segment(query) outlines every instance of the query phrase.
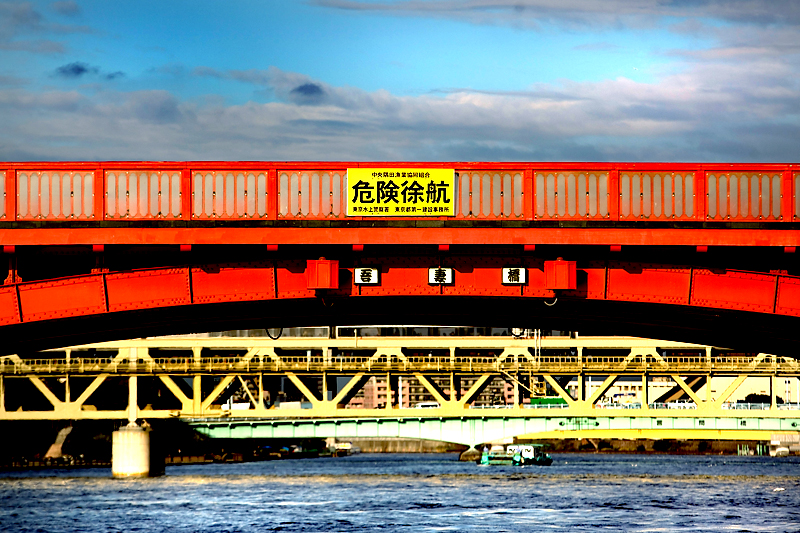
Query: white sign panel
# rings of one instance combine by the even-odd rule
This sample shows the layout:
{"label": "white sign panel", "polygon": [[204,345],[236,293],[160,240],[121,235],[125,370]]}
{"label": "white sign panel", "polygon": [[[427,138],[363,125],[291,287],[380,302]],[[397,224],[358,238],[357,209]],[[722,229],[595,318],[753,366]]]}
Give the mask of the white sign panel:
{"label": "white sign panel", "polygon": [[358,267],[354,269],[354,283],[357,285],[379,285],[379,269],[370,267]]}
{"label": "white sign panel", "polygon": [[502,269],[502,284],[507,285],[524,285],[527,281],[527,272],[526,268],[520,267],[506,267]]}
{"label": "white sign panel", "polygon": [[436,285],[448,285],[453,283],[454,276],[453,275],[453,268],[448,268],[440,267],[438,268],[429,268],[429,274],[428,278],[429,280],[429,284]]}

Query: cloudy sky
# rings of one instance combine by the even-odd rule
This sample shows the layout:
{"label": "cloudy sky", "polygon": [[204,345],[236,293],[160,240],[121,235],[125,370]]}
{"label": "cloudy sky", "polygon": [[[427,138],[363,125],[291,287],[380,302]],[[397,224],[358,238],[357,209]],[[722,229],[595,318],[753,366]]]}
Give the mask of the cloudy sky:
{"label": "cloudy sky", "polygon": [[796,0],[117,0],[0,1],[0,160],[395,160],[800,162],[800,2]]}

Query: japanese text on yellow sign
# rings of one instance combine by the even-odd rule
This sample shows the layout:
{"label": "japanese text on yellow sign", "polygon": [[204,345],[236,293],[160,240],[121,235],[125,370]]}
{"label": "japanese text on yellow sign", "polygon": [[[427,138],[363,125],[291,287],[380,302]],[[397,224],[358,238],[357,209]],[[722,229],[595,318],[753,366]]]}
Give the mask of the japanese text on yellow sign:
{"label": "japanese text on yellow sign", "polygon": [[421,217],[454,216],[454,169],[379,168],[348,168],[347,183],[347,216],[381,216],[385,217],[404,216]]}

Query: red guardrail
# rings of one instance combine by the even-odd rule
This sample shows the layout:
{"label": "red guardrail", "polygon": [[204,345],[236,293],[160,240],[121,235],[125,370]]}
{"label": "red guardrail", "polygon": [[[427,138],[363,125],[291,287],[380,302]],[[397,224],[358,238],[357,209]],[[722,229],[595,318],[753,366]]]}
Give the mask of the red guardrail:
{"label": "red guardrail", "polygon": [[347,167],[379,167],[452,168],[456,170],[454,218],[497,220],[739,221],[795,221],[800,210],[800,165],[577,163],[272,163],[268,162],[106,163],[0,163],[0,192],[6,200],[0,208],[0,220],[60,221],[79,220],[205,220],[218,219],[241,220],[326,220],[346,218]]}

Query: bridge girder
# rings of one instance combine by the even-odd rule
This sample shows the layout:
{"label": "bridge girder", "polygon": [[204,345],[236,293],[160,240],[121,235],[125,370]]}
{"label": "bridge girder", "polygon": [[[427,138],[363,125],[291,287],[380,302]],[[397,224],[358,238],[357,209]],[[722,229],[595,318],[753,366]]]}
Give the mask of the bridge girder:
{"label": "bridge girder", "polygon": [[[442,440],[471,445],[505,438],[693,438],[765,440],[771,432],[800,432],[798,409],[782,409],[777,402],[777,378],[800,377],[800,367],[795,359],[767,355],[737,356],[715,353],[709,347],[655,340],[606,337],[523,339],[486,337],[372,338],[354,337],[337,339],[307,338],[281,340],[242,338],[155,339],[96,344],[69,348],[65,358],[22,359],[16,356],[0,360],[0,420],[115,419],[181,418],[215,437],[400,437]],[[390,390],[395,390],[396,376],[414,377],[439,401],[439,407],[430,409],[402,408],[392,401],[379,408],[347,409],[347,404],[369,376],[382,376]],[[521,385],[524,376],[543,378],[564,401],[564,406],[525,408],[521,395],[515,394],[515,403],[501,408],[477,408],[472,404],[486,381],[499,377]],[[645,401],[637,408],[600,408],[599,399],[618,377],[635,376],[642,380]],[[732,394],[751,376],[771,379],[772,403],[764,409],[732,409],[728,402]],[[692,399],[695,409],[672,409],[669,405],[649,404],[647,380],[654,376],[670,377]],[[311,408],[277,409],[265,402],[265,380],[272,376],[288,377]],[[718,393],[708,386],[703,395],[689,387],[686,376],[739,376]],[[172,396],[173,407],[142,405],[149,400],[139,392],[145,378],[160,384],[161,389]],[[12,397],[23,382],[30,382],[50,408],[36,407]],[[242,386],[250,408],[222,409],[223,397]],[[97,408],[96,391],[111,381],[118,400],[114,406]],[[575,375],[579,384],[576,397],[568,394],[555,378]],[[203,349],[235,351],[244,355],[223,357],[203,357]],[[346,377],[350,382],[326,394],[329,377]],[[585,389],[587,375],[605,378],[597,389]],[[151,349],[163,354],[175,349],[186,353],[180,357],[153,357]],[[473,378],[470,390],[460,390],[459,375]],[[448,391],[434,383],[433,376],[451,383]],[[318,381],[322,391],[310,386],[307,377]],[[257,384],[255,393],[248,389],[247,382]]]}
{"label": "bridge girder", "polygon": [[[60,279],[10,283],[0,288],[0,341],[6,354],[94,341],[219,330],[307,325],[400,324],[474,325],[504,327],[529,327],[669,339],[794,356],[800,333],[800,277],[777,273],[736,271],[635,262],[589,261],[578,263],[575,290],[548,290],[541,257],[510,257],[418,255],[407,257],[350,257],[339,265],[339,289],[317,290],[308,288],[306,260],[288,258],[253,262],[208,264],[96,273]],[[381,284],[375,287],[353,283],[353,269],[359,264],[381,268]],[[501,285],[501,269],[508,264],[528,268],[528,284],[520,286]],[[450,287],[428,284],[428,268],[447,265],[454,269],[455,281]]]}

